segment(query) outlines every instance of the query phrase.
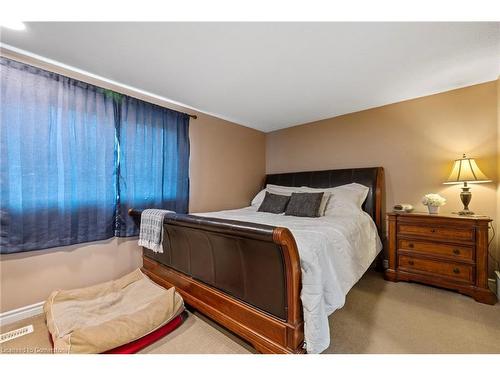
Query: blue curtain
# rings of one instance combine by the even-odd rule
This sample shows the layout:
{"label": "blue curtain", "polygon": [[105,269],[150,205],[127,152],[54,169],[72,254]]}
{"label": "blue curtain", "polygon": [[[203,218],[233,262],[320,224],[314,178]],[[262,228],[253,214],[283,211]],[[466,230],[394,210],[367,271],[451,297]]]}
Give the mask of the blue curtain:
{"label": "blue curtain", "polygon": [[130,236],[137,235],[138,229],[134,222],[127,213],[129,208],[143,209],[148,208],[161,208],[170,210],[180,213],[187,213],[189,200],[189,115],[171,110],[124,95],[121,101],[120,124],[118,129],[119,149],[119,173],[118,184],[119,198],[116,236]]}
{"label": "blue curtain", "polygon": [[189,116],[123,95],[8,59],[0,58],[1,80],[0,103],[0,253],[13,253],[105,239],[115,236],[132,236],[138,234],[138,228],[128,215],[128,208],[142,209],[150,207],[170,209],[180,213],[187,213],[189,194]]}
{"label": "blue curtain", "polygon": [[104,90],[69,78],[10,60],[1,58],[0,156],[1,172],[0,203],[0,249],[3,254],[72,244],[109,238],[114,235],[116,206],[115,161],[115,124],[113,100]]}

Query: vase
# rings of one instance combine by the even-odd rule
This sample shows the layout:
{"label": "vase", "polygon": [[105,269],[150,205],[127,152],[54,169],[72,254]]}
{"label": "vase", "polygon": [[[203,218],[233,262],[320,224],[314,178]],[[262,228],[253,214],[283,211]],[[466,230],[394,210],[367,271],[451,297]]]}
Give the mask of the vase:
{"label": "vase", "polygon": [[439,212],[439,206],[429,206],[431,205],[427,206],[428,208],[429,214],[438,214]]}

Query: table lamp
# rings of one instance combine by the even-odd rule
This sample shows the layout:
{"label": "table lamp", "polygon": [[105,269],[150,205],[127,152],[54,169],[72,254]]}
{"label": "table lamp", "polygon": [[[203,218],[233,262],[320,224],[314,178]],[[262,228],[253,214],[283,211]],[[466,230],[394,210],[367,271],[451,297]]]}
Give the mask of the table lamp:
{"label": "table lamp", "polygon": [[464,153],[462,158],[455,160],[451,173],[444,184],[458,184],[463,182],[462,191],[460,197],[464,207],[462,211],[458,212],[459,215],[473,215],[475,212],[470,211],[468,207],[472,197],[468,183],[481,183],[492,182],[479,168],[473,158],[467,158]]}

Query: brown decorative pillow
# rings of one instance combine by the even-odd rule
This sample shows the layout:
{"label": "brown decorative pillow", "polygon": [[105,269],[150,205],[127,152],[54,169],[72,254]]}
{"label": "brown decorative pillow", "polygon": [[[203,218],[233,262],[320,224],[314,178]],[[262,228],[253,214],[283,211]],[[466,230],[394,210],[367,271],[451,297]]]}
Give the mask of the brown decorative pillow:
{"label": "brown decorative pillow", "polygon": [[274,194],[266,192],[265,197],[262,203],[258,209],[258,211],[262,212],[266,212],[273,213],[277,214],[285,212],[285,210],[290,199],[290,196]]}
{"label": "brown decorative pillow", "polygon": [[319,210],[324,192],[320,192],[318,193],[292,193],[288,204],[286,208],[285,215],[304,217],[320,217]]}

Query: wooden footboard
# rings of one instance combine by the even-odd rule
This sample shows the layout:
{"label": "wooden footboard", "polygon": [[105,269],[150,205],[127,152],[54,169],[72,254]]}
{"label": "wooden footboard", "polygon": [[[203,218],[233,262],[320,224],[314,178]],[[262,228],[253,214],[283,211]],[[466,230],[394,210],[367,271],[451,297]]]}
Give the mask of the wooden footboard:
{"label": "wooden footboard", "polygon": [[[246,340],[262,353],[303,353],[304,329],[300,296],[301,280],[300,262],[296,244],[291,232],[286,228],[186,215],[171,214],[166,217],[164,223],[164,253],[156,253],[144,248],[143,270],[152,280],[165,287],[175,287],[183,297],[186,303]],[[140,218],[140,212],[131,210],[130,215]]]}

